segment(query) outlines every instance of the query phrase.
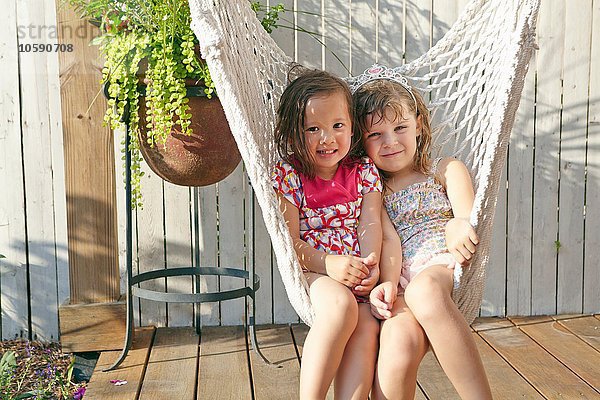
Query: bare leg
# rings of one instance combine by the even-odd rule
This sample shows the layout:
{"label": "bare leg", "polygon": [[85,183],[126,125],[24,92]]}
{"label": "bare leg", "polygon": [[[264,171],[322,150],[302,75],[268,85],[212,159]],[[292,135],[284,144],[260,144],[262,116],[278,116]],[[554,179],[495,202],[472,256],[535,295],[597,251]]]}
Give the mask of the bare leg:
{"label": "bare leg", "polygon": [[379,321],[371,314],[369,304],[358,304],[358,322],[356,327],[345,348],[342,360],[334,381],[334,391],[335,399],[345,399],[362,400],[367,399],[372,386],[378,345],[379,327]]}
{"label": "bare leg", "polygon": [[453,282],[453,271],[445,266],[432,266],[419,273],[407,286],[405,294],[405,300],[413,314],[425,331],[440,364],[462,399],[474,399],[479,400],[492,398],[490,389],[482,362],[468,325],[451,297]]}
{"label": "bare leg", "polygon": [[354,296],[347,287],[325,275],[307,274],[308,281],[310,286],[310,296],[315,312],[315,320],[305,340],[302,357],[302,363],[300,375],[300,400],[320,400],[325,399],[327,392],[339,366],[347,343],[355,328],[358,320],[358,307]]}
{"label": "bare leg", "polygon": [[392,399],[414,399],[416,388],[417,373],[418,367],[428,348],[428,341],[422,328],[408,308],[404,300],[404,296],[399,296],[394,304],[391,318],[382,322],[380,337],[380,345],[375,378],[372,395],[373,400]]}

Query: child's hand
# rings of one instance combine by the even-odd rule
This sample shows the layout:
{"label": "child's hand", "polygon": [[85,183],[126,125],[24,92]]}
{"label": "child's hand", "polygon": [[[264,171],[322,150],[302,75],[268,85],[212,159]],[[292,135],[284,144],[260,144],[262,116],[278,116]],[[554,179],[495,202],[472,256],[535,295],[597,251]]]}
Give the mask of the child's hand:
{"label": "child's hand", "polygon": [[385,281],[374,288],[371,292],[369,298],[371,308],[371,312],[377,319],[388,319],[392,317],[392,313],[391,312],[393,305],[397,298],[397,285],[389,281]]}
{"label": "child's hand", "polygon": [[363,263],[369,269],[369,273],[367,277],[361,281],[362,282],[352,290],[355,295],[362,296],[368,296],[370,292],[375,286],[379,279],[379,271],[380,273],[377,257],[375,253],[371,253],[369,256],[363,259]]}
{"label": "child's hand", "polygon": [[457,262],[463,266],[468,266],[479,242],[476,232],[467,219],[463,218],[452,218],[447,224],[445,230],[447,248],[454,257]]}
{"label": "child's hand", "polygon": [[328,276],[350,288],[353,288],[361,284],[362,281],[368,277],[370,272],[368,267],[365,264],[366,258],[346,255],[327,255],[325,262],[325,268]]}

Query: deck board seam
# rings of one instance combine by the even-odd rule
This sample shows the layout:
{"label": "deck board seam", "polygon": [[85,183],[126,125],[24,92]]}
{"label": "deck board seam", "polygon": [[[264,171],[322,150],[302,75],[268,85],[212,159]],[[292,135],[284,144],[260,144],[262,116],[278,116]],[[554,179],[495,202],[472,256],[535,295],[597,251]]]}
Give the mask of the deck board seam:
{"label": "deck board seam", "polygon": [[138,384],[136,392],[135,400],[139,400],[141,394],[141,390],[144,382],[147,369],[149,360],[151,356],[151,354],[157,334],[157,329],[155,325],[153,329],[149,347],[147,353],[146,351],[146,356]]}
{"label": "deck board seam", "polygon": [[600,353],[600,349],[595,347],[584,339],[578,334],[560,321],[555,321],[558,323],[573,335],[588,346],[592,348],[595,351],[599,353]]}
{"label": "deck board seam", "polygon": [[[500,357],[528,384],[544,399],[548,400],[548,397],[543,394],[521,371],[506,357],[501,354],[489,341],[478,332],[475,333],[487,344],[488,348],[489,347]],[[514,327],[518,328],[517,326]]]}
{"label": "deck board seam", "polygon": [[249,352],[248,331],[247,325],[244,325],[243,327],[245,343],[245,348],[246,360],[248,368],[248,375],[250,386],[251,400],[255,400],[255,396],[254,375],[252,365]]}
{"label": "deck board seam", "polygon": [[[519,327],[518,327],[520,331],[533,341],[534,343],[548,354],[558,362],[565,368],[572,373],[594,391],[600,394],[600,391],[586,380],[585,378],[581,376],[575,371],[571,368],[555,355],[545,346]],[[580,339],[577,335],[573,335]],[[589,346],[589,344],[584,342],[585,344]],[[554,322],[559,322],[557,321],[551,321]]]}

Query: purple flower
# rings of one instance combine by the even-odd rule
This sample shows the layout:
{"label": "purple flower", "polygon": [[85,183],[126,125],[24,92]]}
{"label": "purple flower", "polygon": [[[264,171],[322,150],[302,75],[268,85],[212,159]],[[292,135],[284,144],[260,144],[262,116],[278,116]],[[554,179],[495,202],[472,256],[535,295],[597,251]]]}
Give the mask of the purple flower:
{"label": "purple flower", "polygon": [[79,387],[75,392],[73,398],[75,400],[81,400],[83,397],[86,391],[86,388],[84,387]]}

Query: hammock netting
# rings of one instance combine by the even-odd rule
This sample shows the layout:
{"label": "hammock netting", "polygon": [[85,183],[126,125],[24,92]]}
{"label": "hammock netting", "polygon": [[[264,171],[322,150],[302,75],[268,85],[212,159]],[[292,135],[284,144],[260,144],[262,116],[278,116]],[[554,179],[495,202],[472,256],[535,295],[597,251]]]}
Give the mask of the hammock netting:
{"label": "hammock netting", "polygon": [[[498,187],[506,157],[508,143],[530,58],[535,46],[535,26],[540,0],[471,0],[456,22],[441,40],[425,54],[400,68],[411,84],[429,100],[434,135],[432,156],[453,156],[463,161],[472,173],[476,196],[470,220],[481,239],[471,265],[455,275],[461,279],[452,296],[469,324],[478,315],[483,293]],[[280,211],[270,179],[271,168],[278,159],[273,134],[279,99],[288,82],[288,75],[292,61],[264,30],[252,10],[248,0],[189,0],[192,16],[192,27],[201,44],[201,51],[206,60],[230,126],[237,143],[269,233],[283,282],[290,302],[302,320],[310,326],[314,316],[307,290],[307,284],[299,265],[285,221]]]}

